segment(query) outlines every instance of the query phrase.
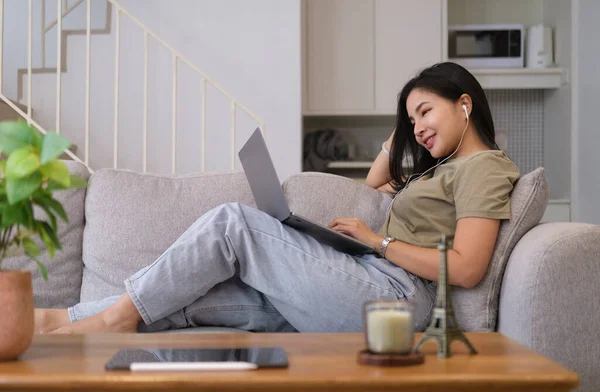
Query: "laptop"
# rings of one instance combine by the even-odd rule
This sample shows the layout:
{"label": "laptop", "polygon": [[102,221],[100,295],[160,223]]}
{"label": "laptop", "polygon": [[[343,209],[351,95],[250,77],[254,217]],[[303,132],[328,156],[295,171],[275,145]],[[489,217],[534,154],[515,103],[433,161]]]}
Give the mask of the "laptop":
{"label": "laptop", "polygon": [[322,243],[330,246],[339,251],[352,255],[360,255],[376,253],[373,248],[347,235],[338,232],[291,212],[285,198],[274,166],[261,131],[258,127],[239,151],[238,155],[244,170],[258,209],[270,215],[285,224],[313,237]]}

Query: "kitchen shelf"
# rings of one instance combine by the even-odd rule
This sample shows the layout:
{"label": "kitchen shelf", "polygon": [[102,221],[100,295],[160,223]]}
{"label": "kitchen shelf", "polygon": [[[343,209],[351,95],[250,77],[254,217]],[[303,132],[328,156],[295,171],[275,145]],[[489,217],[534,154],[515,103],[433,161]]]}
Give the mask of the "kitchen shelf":
{"label": "kitchen shelf", "polygon": [[[373,163],[372,161],[333,161],[328,164],[328,169],[370,169]],[[405,159],[404,163],[404,167],[412,167],[412,163]]]}
{"label": "kitchen shelf", "polygon": [[328,164],[328,168],[333,169],[367,169],[371,168],[373,161],[335,161]]}
{"label": "kitchen shelf", "polygon": [[567,82],[567,77],[566,70],[562,68],[506,68],[500,69],[488,68],[480,68],[469,70],[477,79],[484,89],[552,89],[559,88]]}

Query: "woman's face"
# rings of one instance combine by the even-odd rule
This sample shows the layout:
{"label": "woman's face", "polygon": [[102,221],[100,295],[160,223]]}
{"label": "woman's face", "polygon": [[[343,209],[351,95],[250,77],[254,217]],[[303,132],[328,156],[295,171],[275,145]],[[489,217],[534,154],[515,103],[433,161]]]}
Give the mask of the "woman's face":
{"label": "woman's face", "polygon": [[462,133],[466,125],[466,117],[460,101],[454,102],[448,100],[428,91],[416,88],[412,90],[407,98],[406,107],[409,118],[414,127],[414,132],[416,141],[427,149],[434,158],[440,158],[445,157],[451,154],[455,151],[459,144]]}

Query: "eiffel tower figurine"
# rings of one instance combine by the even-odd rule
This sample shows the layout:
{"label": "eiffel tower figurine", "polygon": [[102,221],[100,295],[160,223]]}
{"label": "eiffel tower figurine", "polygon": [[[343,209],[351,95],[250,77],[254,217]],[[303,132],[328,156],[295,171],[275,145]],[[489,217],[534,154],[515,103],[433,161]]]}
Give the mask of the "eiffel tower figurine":
{"label": "eiffel tower figurine", "polygon": [[477,354],[477,352],[460,329],[456,321],[450,295],[450,288],[448,284],[447,261],[448,238],[452,239],[452,236],[442,235],[438,248],[441,254],[440,268],[436,302],[431,322],[424,334],[414,349],[415,352],[419,352],[424,343],[428,340],[433,339],[437,341],[438,347],[438,357],[445,358],[451,356],[450,346],[453,340],[460,340],[467,346],[471,354]]}

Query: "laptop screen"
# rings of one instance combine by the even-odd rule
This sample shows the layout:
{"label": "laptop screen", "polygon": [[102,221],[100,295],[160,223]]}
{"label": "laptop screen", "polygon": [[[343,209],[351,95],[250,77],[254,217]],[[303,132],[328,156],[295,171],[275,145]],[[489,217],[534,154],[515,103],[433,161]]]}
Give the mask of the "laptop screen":
{"label": "laptop screen", "polygon": [[261,131],[258,127],[253,133],[245,144],[240,150],[238,154],[256,203],[258,209],[272,216],[281,221],[287,219],[290,215],[290,211],[286,201],[274,166]]}

